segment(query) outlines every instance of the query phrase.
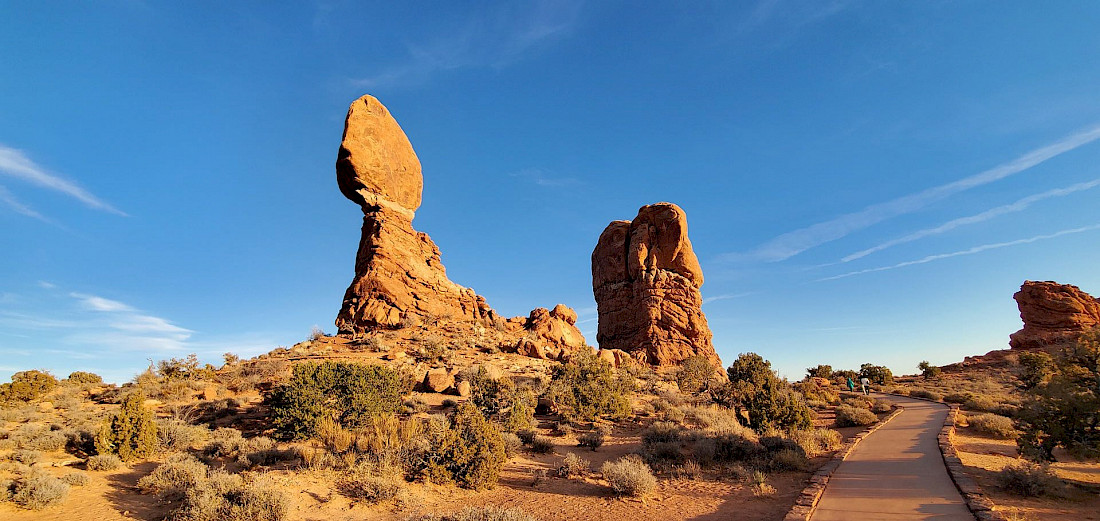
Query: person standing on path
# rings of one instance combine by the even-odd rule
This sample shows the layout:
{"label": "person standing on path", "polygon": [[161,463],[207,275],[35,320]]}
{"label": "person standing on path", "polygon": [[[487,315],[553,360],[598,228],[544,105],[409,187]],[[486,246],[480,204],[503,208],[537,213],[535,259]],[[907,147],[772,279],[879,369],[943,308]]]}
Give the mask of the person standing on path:
{"label": "person standing on path", "polygon": [[865,395],[869,395],[868,386],[869,386],[871,382],[870,381],[867,377],[863,377],[860,379],[862,390]]}
{"label": "person standing on path", "polygon": [[851,377],[847,377],[847,384],[849,391],[850,392],[854,392],[855,389],[855,385]]}

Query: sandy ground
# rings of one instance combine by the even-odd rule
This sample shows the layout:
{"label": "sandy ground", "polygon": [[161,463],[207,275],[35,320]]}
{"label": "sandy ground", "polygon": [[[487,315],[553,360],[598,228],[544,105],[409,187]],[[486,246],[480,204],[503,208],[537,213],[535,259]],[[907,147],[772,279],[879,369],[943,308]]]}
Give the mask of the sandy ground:
{"label": "sandy ground", "polygon": [[[981,437],[964,427],[957,429],[955,442],[960,458],[966,467],[967,472],[977,480],[984,490],[998,506],[999,510],[1012,514],[1020,514],[1027,520],[1058,521],[1100,520],[1100,463],[1090,462],[1062,461],[1052,464],[1052,468],[1057,475],[1072,485],[1066,498],[1024,498],[1006,493],[997,487],[996,473],[1008,465],[1018,462],[1015,442],[1011,440],[1000,440]],[[1062,459],[1067,459],[1064,454],[1055,454]]]}

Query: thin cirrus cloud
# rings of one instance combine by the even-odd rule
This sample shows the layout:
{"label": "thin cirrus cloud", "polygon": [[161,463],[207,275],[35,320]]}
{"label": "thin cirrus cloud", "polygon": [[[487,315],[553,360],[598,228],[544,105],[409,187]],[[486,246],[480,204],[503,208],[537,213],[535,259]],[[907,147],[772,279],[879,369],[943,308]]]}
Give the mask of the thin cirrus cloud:
{"label": "thin cirrus cloud", "polygon": [[[6,176],[61,193],[78,200],[91,208],[123,216],[128,215],[119,210],[73,182],[52,174],[29,158],[23,151],[0,144],[0,176]],[[44,220],[46,219],[28,206],[18,201],[4,188],[0,186],[0,201],[19,213]]]}
{"label": "thin cirrus cloud", "polygon": [[407,44],[408,56],[403,63],[385,68],[368,76],[352,80],[353,86],[369,88],[382,88],[421,84],[440,72],[470,67],[503,67],[518,60],[521,56],[537,46],[567,34],[575,24],[580,10],[580,2],[544,0],[536,3],[529,8],[506,4],[502,9],[469,19],[458,31],[422,44]]}
{"label": "thin cirrus cloud", "polygon": [[871,205],[862,210],[779,235],[747,253],[726,254],[722,257],[727,260],[751,260],[767,262],[776,262],[785,260],[817,246],[845,237],[849,234],[889,219],[912,212],[961,192],[1003,179],[1026,170],[1067,152],[1100,139],[1100,125],[1087,130],[1070,135],[1056,142],[1027,153],[1011,161],[974,175],[885,202]]}
{"label": "thin cirrus cloud", "polygon": [[1049,234],[1039,235],[1027,238],[1010,241],[977,246],[964,250],[949,253],[930,255],[920,259],[898,263],[893,265],[854,271],[833,276],[817,279],[817,282],[835,280],[863,274],[885,271],[961,256],[976,254],[990,250],[1032,243],[1085,232],[1100,230],[1100,224],[1087,226],[1059,231]]}
{"label": "thin cirrus cloud", "polygon": [[1100,178],[1089,182],[1079,183],[1068,187],[1055,189],[1022,198],[1012,203],[993,208],[977,214],[952,220],[938,226],[917,231],[899,238],[888,241],[867,249],[847,255],[840,260],[843,264],[889,248],[930,236],[941,234],[959,227],[984,222],[999,216],[1024,210],[1036,202],[1055,197],[1061,197],[1100,186]]}

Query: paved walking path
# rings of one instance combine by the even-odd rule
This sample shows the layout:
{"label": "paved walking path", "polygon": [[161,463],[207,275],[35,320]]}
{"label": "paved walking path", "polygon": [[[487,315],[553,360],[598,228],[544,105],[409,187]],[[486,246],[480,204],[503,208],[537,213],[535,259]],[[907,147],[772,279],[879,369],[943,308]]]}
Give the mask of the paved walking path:
{"label": "paved walking path", "polygon": [[942,404],[895,396],[879,395],[905,407],[904,411],[860,442],[832,476],[811,519],[815,521],[844,520],[874,520],[891,521],[898,520],[975,521],[948,474],[939,449],[937,438],[949,409]]}

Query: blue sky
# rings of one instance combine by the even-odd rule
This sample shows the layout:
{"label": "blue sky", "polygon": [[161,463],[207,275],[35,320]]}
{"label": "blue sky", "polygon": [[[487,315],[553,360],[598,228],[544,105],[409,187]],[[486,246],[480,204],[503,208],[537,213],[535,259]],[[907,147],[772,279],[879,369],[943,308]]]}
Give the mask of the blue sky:
{"label": "blue sky", "polygon": [[248,356],[303,340],[315,324],[329,332],[352,273],[362,214],[336,187],[334,165],[346,107],[356,97],[369,92],[387,104],[411,139],[424,167],[424,201],[414,223],[439,244],[451,279],[475,289],[508,317],[561,302],[576,308],[589,343],[596,343],[589,256],[604,225],[633,217],[641,205],[669,200],[684,207],[706,280],[702,289],[717,351],[728,364],[740,352],[757,351],[792,379],[817,362],[850,368],[869,361],[909,374],[922,359],[942,364],[1007,346],[1007,336],[1021,326],[1012,295],[1024,280],[1058,280],[1100,294],[1096,259],[1100,251],[1100,67],[1100,4],[1082,1],[1042,7],[1029,2],[850,2],[769,0],[761,2],[673,2],[313,3],[4,2],[0,6],[0,375],[41,366],[61,375],[85,368],[122,382],[154,360],[192,353],[216,363],[226,350]]}

